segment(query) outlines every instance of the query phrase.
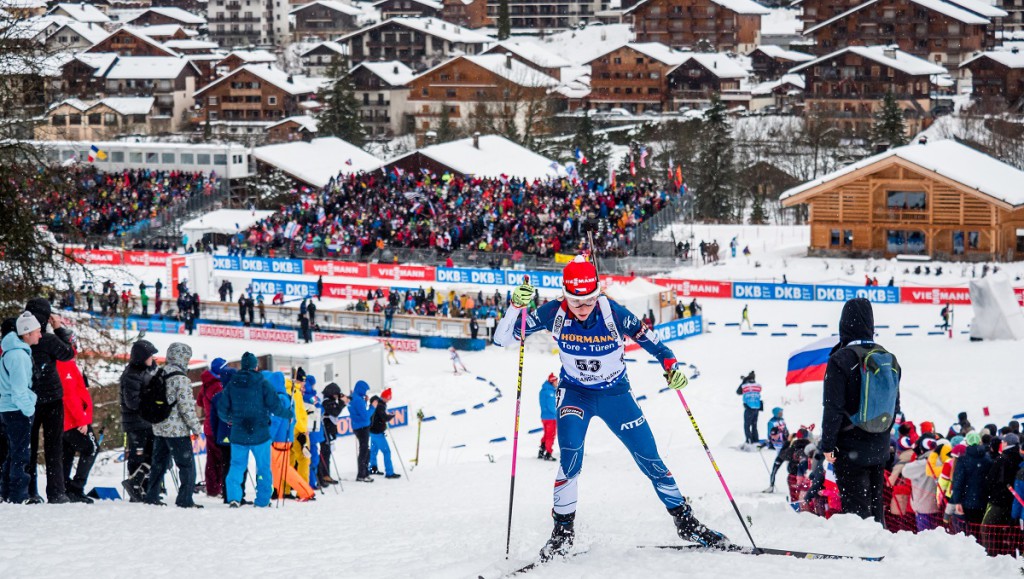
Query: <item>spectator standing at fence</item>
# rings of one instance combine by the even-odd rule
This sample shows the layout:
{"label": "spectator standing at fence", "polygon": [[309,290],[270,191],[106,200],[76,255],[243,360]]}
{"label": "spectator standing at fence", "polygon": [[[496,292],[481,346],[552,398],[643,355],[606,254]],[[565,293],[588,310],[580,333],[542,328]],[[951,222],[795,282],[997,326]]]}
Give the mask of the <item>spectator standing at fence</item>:
{"label": "spectator standing at fence", "polygon": [[911,482],[911,505],[915,514],[917,532],[934,529],[942,523],[936,498],[937,481],[942,471],[936,469],[929,457],[937,448],[934,439],[924,439],[916,459],[906,464],[902,470],[902,475]]}
{"label": "spectator standing at fence", "polygon": [[[58,362],[57,367],[64,389],[63,403],[64,407],[63,460],[66,494],[71,502],[91,504],[93,500],[85,496],[85,487],[98,451],[98,445],[92,429],[93,415],[93,402],[88,390],[88,382],[74,359],[64,362]],[[76,454],[78,458],[77,468],[71,477]]]}
{"label": "spectator standing at fence", "polygon": [[247,295],[245,303],[246,312],[248,319],[248,324],[246,325],[252,326],[254,323],[255,312],[254,301],[251,293]]}
{"label": "spectator standing at fence", "polygon": [[[874,322],[871,304],[866,298],[854,298],[845,303],[839,322],[839,342],[831,351],[824,379],[822,437],[819,446],[829,462],[834,464],[844,513],[853,513],[865,518],[871,517],[884,526],[883,481],[885,464],[889,457],[890,432],[893,418],[900,411],[899,396],[900,367],[895,357],[874,343]],[[870,370],[880,364],[869,391],[862,382],[861,366]],[[854,423],[850,417],[866,416],[867,420]]]}
{"label": "spectator standing at fence", "polygon": [[323,276],[320,274],[316,283],[316,292],[318,301],[322,301],[322,297],[324,288]]}
{"label": "spectator standing at fence", "polygon": [[205,469],[205,488],[207,495],[212,497],[224,495],[221,473],[223,469],[224,457],[221,451],[221,447],[216,442],[214,397],[223,390],[223,385],[220,379],[220,372],[226,362],[222,357],[213,359],[208,369],[203,371],[200,378],[202,384],[196,400],[203,412],[203,432],[206,438],[207,459]]}
{"label": "spectator standing at fence", "polygon": [[223,280],[221,285],[219,286],[218,291],[220,298],[220,302],[227,302],[227,280]]}
{"label": "spectator standing at fence", "polygon": [[309,319],[305,313],[299,313],[298,319],[300,326],[300,339],[302,339],[304,343],[309,343],[312,341],[311,336]]}
{"label": "spectator standing at fence", "polygon": [[311,299],[307,307],[307,312],[310,324],[312,325],[316,323],[316,315],[317,307]]}
{"label": "spectator standing at fence", "polygon": [[240,297],[237,303],[240,321],[244,325],[242,326],[247,326],[246,319],[246,306],[245,293],[243,292]]}
{"label": "spectator standing at fence", "polygon": [[147,293],[146,295],[145,290],[141,290],[140,295],[141,313],[142,317],[149,318],[148,307],[149,299]]}
{"label": "spectator standing at fence", "polygon": [[986,478],[987,491],[989,499],[982,523],[988,526],[1010,524],[1010,512],[1014,499],[1008,487],[1013,487],[1022,459],[1019,449],[1020,445],[1019,437],[1015,434],[1009,433],[1002,437],[1001,451],[994,461]]}
{"label": "spectator standing at fence", "polygon": [[357,461],[357,482],[374,482],[368,473],[369,453],[369,438],[370,412],[367,405],[366,395],[369,390],[369,386],[364,380],[359,380],[354,387],[348,403],[350,418],[350,426],[358,444]]}
{"label": "spectator standing at fence", "polygon": [[256,298],[256,302],[259,313],[260,321],[260,326],[265,326],[266,322],[267,322],[265,306],[265,299],[263,294],[259,293]]}

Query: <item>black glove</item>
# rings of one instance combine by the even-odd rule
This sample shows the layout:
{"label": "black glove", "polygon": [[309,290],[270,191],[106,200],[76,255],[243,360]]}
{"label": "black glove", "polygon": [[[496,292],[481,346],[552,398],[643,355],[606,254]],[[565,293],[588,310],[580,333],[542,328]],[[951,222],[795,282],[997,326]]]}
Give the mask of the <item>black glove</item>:
{"label": "black glove", "polygon": [[307,438],[305,434],[301,433],[296,436],[296,440],[298,441],[300,445],[305,446],[307,442]]}

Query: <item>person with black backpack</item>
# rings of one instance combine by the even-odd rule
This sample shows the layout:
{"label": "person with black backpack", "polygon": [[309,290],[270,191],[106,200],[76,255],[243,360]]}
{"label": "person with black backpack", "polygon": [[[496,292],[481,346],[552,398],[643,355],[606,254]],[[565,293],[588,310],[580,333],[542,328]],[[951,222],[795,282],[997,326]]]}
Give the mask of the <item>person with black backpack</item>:
{"label": "person with black backpack", "polygon": [[822,436],[819,447],[829,462],[834,464],[843,513],[853,513],[865,518],[871,517],[884,526],[883,494],[885,465],[889,457],[890,433],[896,413],[900,412],[899,386],[901,370],[896,357],[874,342],[874,324],[871,304],[866,298],[853,298],[844,305],[839,324],[840,341],[831,351],[824,380]]}
{"label": "person with black backpack", "polygon": [[125,434],[125,454],[127,478],[121,483],[131,502],[142,502],[150,469],[153,449],[153,433],[151,424],[139,416],[139,401],[141,389],[157,371],[155,364],[155,355],[159,350],[148,340],[138,340],[132,347],[128,363],[120,378],[120,404],[122,428]]}
{"label": "person with black backpack", "polygon": [[164,475],[170,466],[172,458],[178,469],[180,481],[175,504],[183,508],[203,508],[193,501],[196,472],[191,437],[202,433],[202,423],[197,416],[191,382],[186,373],[192,354],[191,347],[186,344],[175,342],[168,347],[165,363],[141,390],[139,412],[142,417],[153,424],[153,464],[144,503],[162,505],[159,498]]}

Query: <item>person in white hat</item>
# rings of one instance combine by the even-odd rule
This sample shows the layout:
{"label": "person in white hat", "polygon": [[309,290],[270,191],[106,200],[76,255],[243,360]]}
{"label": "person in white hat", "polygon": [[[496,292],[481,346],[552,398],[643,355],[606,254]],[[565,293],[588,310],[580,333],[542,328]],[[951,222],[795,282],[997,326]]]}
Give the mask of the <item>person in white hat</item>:
{"label": "person in white hat", "polygon": [[33,372],[32,346],[38,343],[42,335],[41,325],[32,313],[24,312],[17,318],[14,331],[7,333],[0,342],[3,353],[0,363],[0,421],[5,427],[9,451],[6,459],[0,467],[0,502],[35,504],[42,500],[29,498],[28,490],[30,479],[26,469],[30,456],[30,437],[37,396],[31,389]]}
{"label": "person in white hat", "polygon": [[[553,529],[551,537],[539,554],[543,560],[568,554],[574,539],[574,522],[585,438],[591,418],[600,418],[624,444],[642,472],[649,478],[656,493],[672,517],[681,538],[704,546],[717,546],[728,542],[725,536],[703,525],[693,514],[691,506],[682,495],[671,472],[661,459],[651,430],[642,411],[633,397],[624,360],[624,337],[630,337],[661,363],[669,387],[680,390],[689,382],[673,352],[630,311],[602,295],[596,267],[583,256],[578,256],[563,269],[563,299],[548,302],[527,315],[526,335],[543,330],[550,331],[558,346],[562,365],[557,396],[557,435],[560,452],[560,467],[554,483]],[[525,283],[512,294],[512,303],[495,331],[494,341],[499,347],[518,343],[520,336],[520,314],[533,298],[534,288]]]}

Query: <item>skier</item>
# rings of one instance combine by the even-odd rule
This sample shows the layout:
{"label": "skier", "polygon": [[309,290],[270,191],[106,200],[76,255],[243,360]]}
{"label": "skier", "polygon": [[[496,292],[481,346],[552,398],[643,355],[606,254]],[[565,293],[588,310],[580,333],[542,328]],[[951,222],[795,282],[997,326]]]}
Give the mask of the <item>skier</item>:
{"label": "skier", "polygon": [[951,305],[948,303],[941,308],[940,314],[942,321],[941,329],[944,331],[948,330],[950,325]]}
{"label": "skier", "polygon": [[558,380],[557,376],[552,373],[542,385],[539,394],[539,401],[543,430],[543,434],[538,452],[538,458],[552,461],[556,459],[552,457],[553,444],[557,430],[556,391]]}
{"label": "skier", "polygon": [[736,390],[736,395],[742,395],[742,399],[744,408],[744,426],[745,444],[750,445],[754,445],[758,444],[760,440],[757,430],[757,422],[758,414],[763,410],[763,403],[761,399],[761,395],[762,387],[756,382],[755,373],[753,370],[746,376],[741,378],[741,383]]}
{"label": "skier", "polygon": [[746,323],[749,330],[752,330],[752,326],[750,321],[748,308],[750,307],[745,303],[742,313],[742,317],[740,327],[742,329],[743,324]]}
{"label": "skier", "polygon": [[[560,467],[554,484],[553,511],[554,527],[550,538],[539,554],[542,560],[569,553],[574,539],[574,521],[585,437],[591,419],[598,416],[616,434],[636,461],[640,470],[650,478],[656,493],[673,518],[680,538],[707,546],[729,543],[725,536],[706,527],[693,516],[692,508],[680,492],[670,471],[661,460],[649,425],[632,395],[624,361],[623,337],[628,335],[661,362],[669,386],[677,390],[685,387],[688,381],[672,352],[631,312],[601,295],[596,267],[582,256],[578,256],[563,269],[563,299],[549,301],[527,316],[527,335],[545,329],[551,332],[559,347],[562,366],[559,377],[558,404],[558,437],[560,452]],[[494,342],[500,346],[516,343],[521,336],[518,318],[533,298],[534,288],[526,282],[514,291],[510,306],[495,331]]]}
{"label": "skier", "polygon": [[464,372],[468,372],[468,370],[463,363],[457,351],[454,346],[450,346],[449,349],[450,356],[453,366],[453,371],[455,375],[459,375],[459,367]]}
{"label": "skier", "polygon": [[395,348],[393,343],[389,340],[385,340],[384,343],[387,354],[386,359],[389,366],[392,362],[392,359],[397,366],[399,363],[397,359]]}
{"label": "skier", "polygon": [[783,414],[784,410],[780,407],[776,407],[772,409],[773,417],[769,420],[767,425],[768,435],[768,446],[774,450],[780,450],[785,444],[789,437],[789,432]]}

